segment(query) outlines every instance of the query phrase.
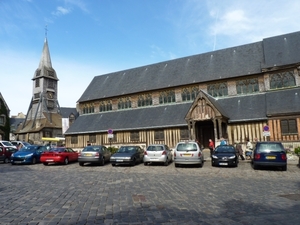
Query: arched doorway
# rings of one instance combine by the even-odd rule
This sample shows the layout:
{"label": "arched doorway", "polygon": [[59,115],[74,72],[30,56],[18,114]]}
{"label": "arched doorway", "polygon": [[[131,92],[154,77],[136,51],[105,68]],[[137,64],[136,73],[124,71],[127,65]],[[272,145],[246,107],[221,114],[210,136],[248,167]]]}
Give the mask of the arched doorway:
{"label": "arched doorway", "polygon": [[205,120],[203,121],[197,121],[195,124],[195,135],[196,139],[200,142],[203,147],[207,148],[208,146],[208,140],[210,139],[215,140],[214,127],[213,121],[211,120]]}

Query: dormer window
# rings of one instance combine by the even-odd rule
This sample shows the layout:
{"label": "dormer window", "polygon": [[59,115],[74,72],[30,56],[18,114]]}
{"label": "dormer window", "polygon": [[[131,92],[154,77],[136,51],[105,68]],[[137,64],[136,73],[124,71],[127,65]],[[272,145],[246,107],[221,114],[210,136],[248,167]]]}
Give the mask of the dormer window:
{"label": "dormer window", "polygon": [[48,74],[48,76],[54,77],[54,71],[50,71],[49,69]]}

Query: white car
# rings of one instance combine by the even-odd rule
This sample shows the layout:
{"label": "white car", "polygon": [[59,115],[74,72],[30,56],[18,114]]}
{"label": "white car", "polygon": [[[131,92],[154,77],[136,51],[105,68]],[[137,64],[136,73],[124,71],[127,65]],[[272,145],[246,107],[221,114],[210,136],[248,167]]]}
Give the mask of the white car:
{"label": "white car", "polygon": [[172,162],[173,158],[172,150],[166,145],[160,144],[156,144],[152,145],[149,145],[144,153],[143,161],[145,166],[151,163],[161,163],[166,166],[171,162]]}
{"label": "white car", "polygon": [[7,147],[11,147],[16,149],[18,148],[9,141],[1,140],[0,141],[0,146]]}
{"label": "white car", "polygon": [[177,167],[180,165],[190,165],[194,164],[200,166],[198,167],[202,167],[204,162],[204,158],[203,153],[198,143],[194,141],[188,141],[184,142],[181,142],[177,143],[174,153],[174,159],[175,167]]}

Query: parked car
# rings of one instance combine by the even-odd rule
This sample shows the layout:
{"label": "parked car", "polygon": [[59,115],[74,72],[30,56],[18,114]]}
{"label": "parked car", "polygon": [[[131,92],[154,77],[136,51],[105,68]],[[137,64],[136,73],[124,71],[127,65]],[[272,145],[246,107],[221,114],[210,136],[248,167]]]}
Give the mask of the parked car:
{"label": "parked car", "polygon": [[198,143],[194,141],[187,141],[185,142],[181,142],[177,143],[177,144],[174,151],[174,159],[175,167],[177,167],[180,165],[194,165],[192,164],[199,165],[201,168],[203,165],[204,161],[204,157],[201,149]]}
{"label": "parked car", "polygon": [[257,142],[253,151],[253,154],[251,162],[253,166],[253,169],[257,169],[260,167],[281,167],[283,171],[287,171],[287,159],[286,152],[281,142],[274,142],[268,141],[270,142]]}
{"label": "parked car", "polygon": [[143,162],[144,151],[143,150],[140,146],[121,146],[116,153],[113,154],[110,159],[112,166],[114,166],[117,164],[128,164],[133,166],[139,163]]}
{"label": "parked car", "polygon": [[19,164],[34,164],[40,162],[40,157],[42,153],[42,152],[46,150],[46,146],[40,145],[30,145],[22,148],[11,155],[11,163],[12,165]]}
{"label": "parked car", "polygon": [[5,163],[9,163],[10,161],[11,155],[18,150],[12,147],[6,147],[0,146],[0,161],[3,161]]}
{"label": "parked car", "polygon": [[212,154],[211,159],[211,165],[214,166],[232,166],[237,167],[239,162],[239,160],[236,148],[234,146],[230,145],[220,145],[216,147]]}
{"label": "parked car", "polygon": [[13,145],[10,141],[0,140],[0,146],[7,147],[12,147],[16,149],[17,149],[17,147]]}
{"label": "parked car", "polygon": [[84,166],[84,163],[98,164],[102,166],[106,163],[104,162],[108,162],[110,161],[111,153],[105,146],[101,145],[93,145],[89,146],[86,146],[78,155],[78,161],[80,166]]}
{"label": "parked car", "polygon": [[77,162],[78,160],[78,153],[71,148],[63,147],[59,147],[55,148],[51,148],[46,151],[43,152],[41,156],[40,161],[45,165],[47,165],[51,163],[58,164],[62,164],[66,165],[70,162]]}
{"label": "parked car", "polygon": [[152,144],[154,145],[149,145],[144,153],[143,161],[145,166],[151,163],[161,163],[166,166],[171,162],[172,162],[173,158],[172,150],[166,145],[160,144]]}

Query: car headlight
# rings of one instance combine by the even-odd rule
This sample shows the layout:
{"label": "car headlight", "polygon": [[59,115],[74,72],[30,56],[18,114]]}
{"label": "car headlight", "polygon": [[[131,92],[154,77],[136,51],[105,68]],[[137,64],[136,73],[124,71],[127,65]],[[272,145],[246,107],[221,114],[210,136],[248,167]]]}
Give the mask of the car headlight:
{"label": "car headlight", "polygon": [[124,159],[131,159],[131,157],[124,157]]}
{"label": "car headlight", "polygon": [[11,157],[14,157],[14,154],[11,154]]}
{"label": "car headlight", "polygon": [[233,156],[227,157],[230,159],[234,159],[235,158],[234,154]]}
{"label": "car headlight", "polygon": [[109,158],[114,160],[116,158],[114,157]]}
{"label": "car headlight", "polygon": [[212,155],[212,158],[217,159],[218,159],[218,157],[214,155]]}

